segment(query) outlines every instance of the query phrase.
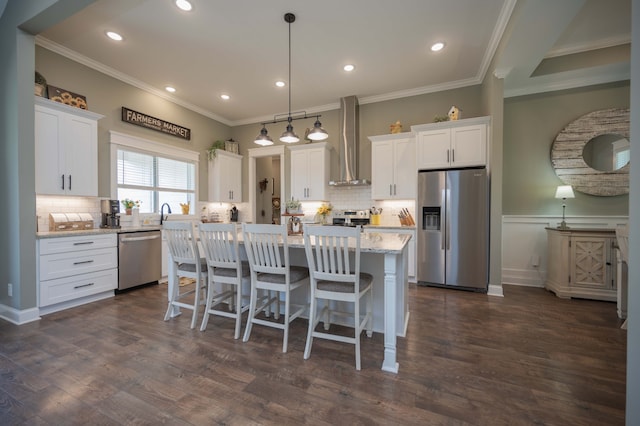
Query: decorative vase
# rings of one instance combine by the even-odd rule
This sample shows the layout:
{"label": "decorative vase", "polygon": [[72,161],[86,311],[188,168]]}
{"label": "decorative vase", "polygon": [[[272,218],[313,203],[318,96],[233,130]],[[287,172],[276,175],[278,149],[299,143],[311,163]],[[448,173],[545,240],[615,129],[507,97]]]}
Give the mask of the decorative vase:
{"label": "decorative vase", "polygon": [[136,208],[132,209],[132,226],[135,227],[139,227],[140,225],[139,212],[139,208]]}
{"label": "decorative vase", "polygon": [[132,215],[132,208],[127,208],[125,209],[126,215]]}
{"label": "decorative vase", "polygon": [[325,215],[321,215],[321,224],[326,225],[327,223],[327,216]]}

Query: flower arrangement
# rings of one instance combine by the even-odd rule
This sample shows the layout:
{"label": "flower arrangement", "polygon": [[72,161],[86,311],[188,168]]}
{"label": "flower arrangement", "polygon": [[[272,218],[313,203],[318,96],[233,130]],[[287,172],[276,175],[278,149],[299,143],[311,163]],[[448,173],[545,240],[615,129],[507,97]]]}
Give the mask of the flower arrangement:
{"label": "flower arrangement", "polygon": [[322,204],[319,208],[318,206],[317,214],[321,216],[325,220],[327,216],[331,214],[331,210],[333,210],[333,206],[329,203],[322,203]]}
{"label": "flower arrangement", "polygon": [[125,199],[121,201],[121,202],[125,209],[139,208],[142,202],[143,201],[137,200],[135,200],[135,201],[128,198]]}

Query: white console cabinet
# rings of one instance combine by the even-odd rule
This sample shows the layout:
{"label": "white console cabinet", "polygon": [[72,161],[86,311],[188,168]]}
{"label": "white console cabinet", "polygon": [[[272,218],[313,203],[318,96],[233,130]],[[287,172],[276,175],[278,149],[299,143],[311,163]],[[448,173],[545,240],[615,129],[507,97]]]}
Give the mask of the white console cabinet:
{"label": "white console cabinet", "polygon": [[113,296],[118,283],[118,267],[117,234],[71,236],[38,239],[38,259],[39,305],[41,314],[53,312],[104,298]]}
{"label": "white console cabinet", "polygon": [[610,301],[617,301],[617,292],[616,275],[617,271],[616,246],[616,237],[614,229],[584,229],[572,228],[564,230],[553,228],[547,228],[548,257],[547,278],[545,284],[545,288],[555,293],[560,298],[580,298]]}
{"label": "white console cabinet", "polygon": [[371,187],[372,199],[376,200],[395,199],[416,199],[417,176],[416,159],[416,147],[414,133],[403,133],[374,136],[370,136],[372,156],[372,178]]}
{"label": "white console cabinet", "polygon": [[37,194],[87,196],[98,196],[97,153],[97,121],[104,116],[98,114],[42,98],[36,96],[35,115],[35,188]]}
{"label": "white console cabinet", "polygon": [[475,118],[421,125],[411,126],[412,131],[416,133],[417,145],[417,169],[422,170],[483,166],[487,164],[487,145],[490,117]]}

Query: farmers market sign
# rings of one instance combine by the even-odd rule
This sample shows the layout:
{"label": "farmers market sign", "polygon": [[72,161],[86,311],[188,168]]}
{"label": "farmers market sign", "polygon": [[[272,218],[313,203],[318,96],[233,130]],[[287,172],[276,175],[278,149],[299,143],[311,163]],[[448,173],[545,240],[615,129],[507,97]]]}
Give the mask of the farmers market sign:
{"label": "farmers market sign", "polygon": [[191,130],[187,128],[132,110],[122,106],[122,121],[168,134],[174,136],[182,138],[189,141],[191,137]]}

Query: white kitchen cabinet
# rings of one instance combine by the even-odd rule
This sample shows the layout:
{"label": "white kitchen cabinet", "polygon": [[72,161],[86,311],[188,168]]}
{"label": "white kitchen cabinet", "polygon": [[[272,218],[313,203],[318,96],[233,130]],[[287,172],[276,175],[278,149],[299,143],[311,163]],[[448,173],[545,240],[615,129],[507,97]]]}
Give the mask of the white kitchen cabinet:
{"label": "white kitchen cabinet", "polygon": [[291,167],[290,171],[291,185],[291,196],[300,201],[323,201],[327,199],[327,188],[329,179],[330,153],[329,148],[326,142],[318,142],[310,144],[290,146],[291,155]]}
{"label": "white kitchen cabinet", "polygon": [[369,137],[371,142],[372,162],[372,179],[371,186],[372,198],[376,200],[387,199],[416,199],[417,174],[416,159],[416,147],[414,133],[403,133],[374,136]]}
{"label": "white kitchen cabinet", "polygon": [[118,267],[117,234],[103,234],[46,238],[38,240],[38,275],[39,306],[41,314],[49,313],[101,299],[113,296],[118,283]]}
{"label": "white kitchen cabinet", "polygon": [[617,301],[617,291],[616,276],[617,270],[615,229],[584,229],[572,228],[564,230],[553,228],[547,228],[548,259],[547,274],[545,288],[555,293],[560,298],[581,298],[610,301]]}
{"label": "white kitchen cabinet", "polygon": [[489,116],[469,119],[421,125],[411,127],[412,131],[416,133],[417,145],[417,169],[422,170],[455,168],[481,166],[485,166],[487,162],[487,146],[489,122]]}
{"label": "white kitchen cabinet", "polygon": [[97,121],[104,116],[98,114],[45,99],[36,96],[35,115],[35,185],[37,194],[88,196],[98,196],[97,153]]}
{"label": "white kitchen cabinet", "polygon": [[242,202],[242,156],[227,151],[217,150],[215,158],[209,160],[208,175],[209,202],[225,202],[238,203]]}

